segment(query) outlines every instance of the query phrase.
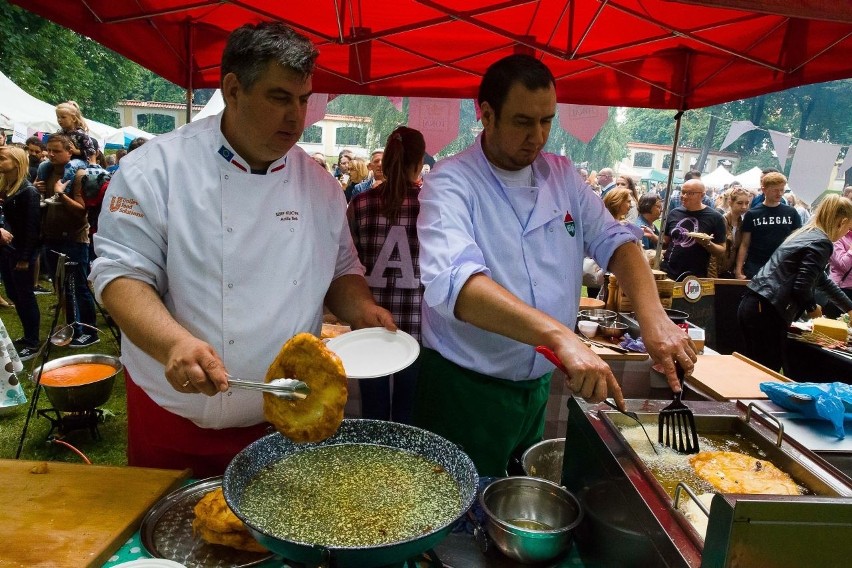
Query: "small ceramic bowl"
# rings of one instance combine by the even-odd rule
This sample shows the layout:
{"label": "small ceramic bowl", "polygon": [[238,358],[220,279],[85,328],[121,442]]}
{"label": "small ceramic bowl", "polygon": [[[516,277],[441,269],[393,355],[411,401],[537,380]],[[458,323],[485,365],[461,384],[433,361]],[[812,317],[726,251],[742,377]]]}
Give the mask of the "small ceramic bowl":
{"label": "small ceramic bowl", "polygon": [[579,330],[585,337],[591,338],[595,336],[598,330],[599,324],[593,321],[578,321],[577,324]]}

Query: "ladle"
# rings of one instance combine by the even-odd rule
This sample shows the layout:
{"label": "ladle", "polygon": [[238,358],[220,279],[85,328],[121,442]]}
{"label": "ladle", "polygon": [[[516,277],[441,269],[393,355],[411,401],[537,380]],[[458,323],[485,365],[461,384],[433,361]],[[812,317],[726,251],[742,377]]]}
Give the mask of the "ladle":
{"label": "ladle", "polygon": [[98,328],[90,325],[78,322],[72,324],[57,325],[50,337],[51,344],[61,347],[69,345],[73,338],[74,332],[74,325],[79,325],[91,329],[96,332],[99,332]]}
{"label": "ladle", "polygon": [[310,392],[308,385],[302,381],[289,378],[276,378],[267,383],[262,383],[229,377],[229,386],[250,390],[259,390],[273,394],[281,398],[292,400],[302,400],[306,398]]}

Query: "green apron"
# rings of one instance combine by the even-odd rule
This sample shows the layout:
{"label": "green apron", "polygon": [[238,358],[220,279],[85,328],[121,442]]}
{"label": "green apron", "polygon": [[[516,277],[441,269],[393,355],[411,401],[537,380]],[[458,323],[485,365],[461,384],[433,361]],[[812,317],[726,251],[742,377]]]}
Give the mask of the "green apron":
{"label": "green apron", "polygon": [[496,378],[463,368],[444,358],[434,350],[423,348],[421,352],[421,365],[413,411],[413,424],[436,433],[457,444],[472,458],[480,476],[505,476],[510,457],[519,454],[542,439],[544,433],[546,404],[549,396],[551,372],[536,379],[521,381],[512,381]]}

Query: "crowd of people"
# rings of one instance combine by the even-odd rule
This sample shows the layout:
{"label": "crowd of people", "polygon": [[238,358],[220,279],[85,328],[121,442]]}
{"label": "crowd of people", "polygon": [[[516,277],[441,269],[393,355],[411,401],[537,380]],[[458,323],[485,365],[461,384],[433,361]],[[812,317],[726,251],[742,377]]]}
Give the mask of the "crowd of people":
{"label": "crowd of people", "polygon": [[[78,105],[73,100],[56,105],[56,118],[61,130],[54,133],[30,137],[22,144],[10,143],[5,135],[0,140],[0,247],[0,275],[9,299],[0,302],[0,306],[14,307],[21,322],[24,335],[13,341],[21,361],[27,361],[35,357],[42,341],[41,314],[35,295],[57,293],[57,305],[63,305],[67,324],[72,326],[73,336],[68,348],[84,348],[99,342],[94,297],[87,283],[90,265],[94,255],[91,237],[97,229],[97,221],[105,191],[123,153],[112,155],[110,164],[95,139],[89,136],[86,122]],[[65,273],[74,275],[61,283],[55,277],[60,259],[64,259]],[[130,146],[138,147],[145,139],[138,139]]]}
{"label": "crowd of people", "polygon": [[[228,376],[261,377],[283,341],[302,331],[318,333],[327,310],[356,329],[372,327],[406,331],[422,344],[419,361],[401,373],[361,382],[362,416],[411,423],[435,432],[464,447],[482,475],[505,475],[509,462],[541,438],[553,367],[534,347],[547,346],[562,361],[569,390],[594,403],[611,396],[622,410],[625,403],[613,371],[573,332],[585,266],[612,273],[633,301],[647,351],[663,371],[672,390],[680,390],[677,367],[690,374],[696,360],[695,344],[666,315],[659,300],[647,253],[663,245],[663,268],[670,277],[721,275],[753,279],[751,305],[762,305],[777,264],[797,268],[785,255],[796,248],[813,248],[814,280],[801,286],[812,294],[797,303],[810,314],[814,285],[827,289],[845,312],[852,302],[819,277],[831,257],[833,276],[847,282],[852,265],[851,200],[833,196],[803,225],[800,211],[783,202],[786,178],[775,170],[764,175],[759,196],[733,185],[717,195],[692,171],[671,196],[640,191],[635,179],[606,168],[590,173],[576,169],[569,159],[543,152],[556,112],[555,78],[545,64],[530,55],[511,55],[493,63],[482,78],[478,98],[483,130],[469,148],[428,168],[423,134],[406,126],[395,129],[381,148],[364,157],[343,149],[332,168],[323,154],[309,155],[295,146],[303,133],[317,51],[308,39],[280,22],[243,26],[230,34],[221,61],[223,112],[161,136],[123,158],[106,191],[112,205],[99,215],[92,259],[84,180],[87,170],[72,163],[98,159],[80,136],[86,128],[72,108],[62,107],[64,131],[47,138],[47,164],[38,164],[32,185],[22,173],[24,151],[0,150],[5,205],[40,220],[39,228],[6,219],[13,256],[3,264],[2,278],[22,318],[32,319],[32,304],[15,287],[18,281],[31,292],[37,251],[61,252],[83,269],[96,294],[121,328],[128,408],[128,460],[130,465],[193,469],[197,478],[220,474],[235,454],[267,431],[258,392],[229,390]],[[84,277],[77,293],[80,323],[94,326],[93,302]],[[74,337],[81,347],[98,339],[81,327]],[[658,227],[665,198],[671,200],[664,226]],[[38,332],[29,330],[24,340],[37,342]]]}

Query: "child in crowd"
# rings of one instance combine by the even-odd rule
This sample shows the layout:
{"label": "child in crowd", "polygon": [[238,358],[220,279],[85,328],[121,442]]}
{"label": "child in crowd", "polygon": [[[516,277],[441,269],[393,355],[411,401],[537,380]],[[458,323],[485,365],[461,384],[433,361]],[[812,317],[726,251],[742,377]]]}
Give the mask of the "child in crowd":
{"label": "child in crowd", "polygon": [[[67,101],[56,106],[56,117],[61,129],[58,133],[63,134],[69,138],[72,144],[72,160],[66,165],[62,181],[72,181],[77,171],[86,167],[90,159],[97,154],[97,148],[95,142],[88,134],[88,127],[77,103],[73,101]],[[69,193],[73,184],[69,183],[64,192]]]}

